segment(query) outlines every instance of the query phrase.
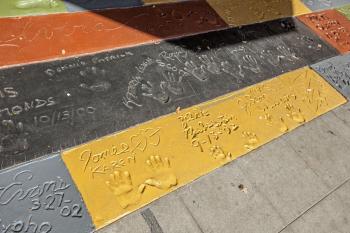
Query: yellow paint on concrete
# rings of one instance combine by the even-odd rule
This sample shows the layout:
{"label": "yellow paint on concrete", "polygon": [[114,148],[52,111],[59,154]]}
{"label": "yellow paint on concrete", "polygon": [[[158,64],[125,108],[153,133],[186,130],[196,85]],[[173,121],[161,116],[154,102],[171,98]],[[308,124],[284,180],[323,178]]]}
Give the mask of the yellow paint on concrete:
{"label": "yellow paint on concrete", "polygon": [[206,0],[222,18],[225,22],[231,26],[237,26],[250,24],[267,21],[280,18],[299,15],[308,13],[312,12],[299,0],[234,0]]}
{"label": "yellow paint on concrete", "polygon": [[302,68],[248,88],[207,102],[151,121],[64,152],[63,158],[77,186],[81,193],[96,226],[100,228],[124,215],[141,207],[183,185],[264,144],[286,132],[346,102],[346,100],[315,72],[309,68]]}

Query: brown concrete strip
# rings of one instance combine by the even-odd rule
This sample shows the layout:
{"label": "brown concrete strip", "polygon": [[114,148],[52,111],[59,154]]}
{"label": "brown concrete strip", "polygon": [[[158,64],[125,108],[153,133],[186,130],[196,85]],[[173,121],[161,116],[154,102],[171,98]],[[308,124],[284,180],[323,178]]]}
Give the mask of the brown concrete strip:
{"label": "brown concrete strip", "polygon": [[342,14],[335,10],[328,10],[326,11],[318,12],[300,16],[299,15],[298,19],[308,26],[322,38],[333,46],[340,52],[344,54],[350,51],[350,21]]}
{"label": "brown concrete strip", "polygon": [[122,47],[164,39],[226,28],[228,26],[213,9],[204,1],[189,1],[180,3],[164,4],[159,5],[124,9],[117,9],[102,11],[76,13],[72,14],[59,14],[33,17],[13,18],[0,18],[0,66],[11,65],[39,61],[88,53]]}

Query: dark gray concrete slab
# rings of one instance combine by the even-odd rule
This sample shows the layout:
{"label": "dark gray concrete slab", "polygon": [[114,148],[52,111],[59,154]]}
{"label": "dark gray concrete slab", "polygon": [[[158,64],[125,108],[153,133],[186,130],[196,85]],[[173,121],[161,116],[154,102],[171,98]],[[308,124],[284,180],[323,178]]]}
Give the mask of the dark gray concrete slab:
{"label": "dark gray concrete slab", "polygon": [[334,56],[337,52],[322,41],[297,20],[284,19],[236,29],[232,29],[158,43],[108,52],[82,57],[0,70],[0,82],[3,87],[0,91],[1,102],[0,107],[0,161],[1,169],[48,153],[52,153],[129,127],[175,111],[178,107],[185,108],[276,76],[282,73]]}
{"label": "dark gray concrete slab", "polygon": [[302,0],[306,6],[308,6],[311,10],[316,11],[320,10],[329,9],[342,6],[350,3],[350,1],[348,0]]}
{"label": "dark gray concrete slab", "polygon": [[64,2],[69,12],[74,12],[90,10],[97,10],[115,8],[122,8],[129,7],[142,6],[143,2],[140,0],[64,0]]}
{"label": "dark gray concrete slab", "polygon": [[322,76],[334,87],[350,100],[350,53],[349,55],[337,56],[315,64],[311,66],[312,68]]}
{"label": "dark gray concrete slab", "polygon": [[4,170],[0,174],[0,230],[2,233],[23,232],[44,233],[61,233],[65,232],[74,233],[87,233],[93,231],[93,226],[89,215],[79,193],[74,184],[59,155],[54,156],[40,160],[34,161],[24,165],[11,169]]}

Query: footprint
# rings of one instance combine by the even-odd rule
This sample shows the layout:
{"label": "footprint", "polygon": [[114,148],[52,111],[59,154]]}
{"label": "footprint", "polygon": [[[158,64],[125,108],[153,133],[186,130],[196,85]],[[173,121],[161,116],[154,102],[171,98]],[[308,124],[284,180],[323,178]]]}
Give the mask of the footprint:
{"label": "footprint", "polygon": [[258,144],[259,140],[256,134],[251,132],[245,131],[243,133],[242,131],[242,136],[247,139],[246,143],[244,145],[245,148],[249,150],[253,150],[252,149],[256,148],[257,144]]}
{"label": "footprint", "polygon": [[117,198],[117,200],[120,205],[123,209],[127,208],[130,205],[136,204],[141,198],[141,196],[144,191],[146,186],[142,183],[136,190],[134,186],[133,186],[130,174],[128,171],[121,172],[119,171],[115,171],[114,173],[110,175],[110,180],[106,181],[106,185]]}
{"label": "footprint", "polygon": [[43,8],[47,7],[49,8],[53,8],[58,6],[58,4],[56,0],[20,0],[16,2],[15,6],[18,8],[22,9],[39,8]]}
{"label": "footprint", "polygon": [[159,189],[166,190],[170,189],[172,187],[177,185],[177,178],[173,172],[171,168],[170,162],[168,158],[167,157],[163,158],[159,156],[151,156],[146,162],[146,163],[151,169],[154,173],[154,176],[153,176],[145,181],[145,184],[155,187]]}

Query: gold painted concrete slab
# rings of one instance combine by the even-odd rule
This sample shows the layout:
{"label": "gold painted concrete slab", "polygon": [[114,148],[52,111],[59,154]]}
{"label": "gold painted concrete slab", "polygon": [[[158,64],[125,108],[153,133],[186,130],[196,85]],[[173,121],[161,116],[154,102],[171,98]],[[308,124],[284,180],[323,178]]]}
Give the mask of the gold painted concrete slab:
{"label": "gold painted concrete slab", "polygon": [[129,213],[215,169],[287,132],[306,122],[346,102],[344,98],[323,79],[319,75],[309,68],[303,68],[245,89],[184,110],[179,110],[175,113],[140,125],[122,132],[105,137],[64,152],[62,156],[84,200],[97,228],[100,228]]}
{"label": "gold painted concrete slab", "polygon": [[237,26],[250,24],[267,21],[280,18],[299,15],[304,14],[311,12],[300,0],[243,0],[245,1],[237,0],[206,0],[222,18],[231,26]]}

